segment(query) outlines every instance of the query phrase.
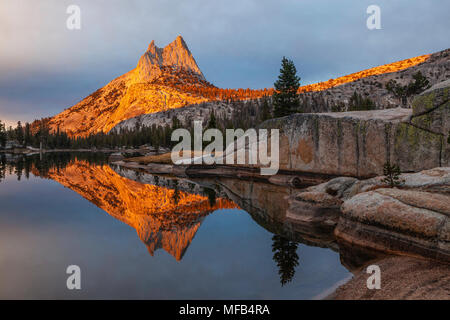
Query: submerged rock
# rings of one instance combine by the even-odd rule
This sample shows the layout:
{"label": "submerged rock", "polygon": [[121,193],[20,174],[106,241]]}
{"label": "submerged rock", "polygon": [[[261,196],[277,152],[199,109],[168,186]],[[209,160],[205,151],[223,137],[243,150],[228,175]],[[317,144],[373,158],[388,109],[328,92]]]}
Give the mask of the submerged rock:
{"label": "submerged rock", "polygon": [[126,158],[125,157],[121,152],[116,152],[109,155],[108,160],[109,162],[120,161]]}

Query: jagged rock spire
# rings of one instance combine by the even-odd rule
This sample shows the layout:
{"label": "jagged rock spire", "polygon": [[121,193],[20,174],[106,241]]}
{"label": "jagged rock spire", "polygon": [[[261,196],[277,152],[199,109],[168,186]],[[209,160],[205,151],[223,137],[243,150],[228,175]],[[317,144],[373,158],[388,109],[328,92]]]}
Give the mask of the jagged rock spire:
{"label": "jagged rock spire", "polygon": [[175,40],[163,48],[156,47],[154,40],[150,43],[146,52],[141,56],[136,69],[136,82],[147,82],[152,80],[159,76],[162,72],[161,68],[169,66],[196,74],[201,80],[205,80],[205,79],[193,56],[183,38],[179,35]]}

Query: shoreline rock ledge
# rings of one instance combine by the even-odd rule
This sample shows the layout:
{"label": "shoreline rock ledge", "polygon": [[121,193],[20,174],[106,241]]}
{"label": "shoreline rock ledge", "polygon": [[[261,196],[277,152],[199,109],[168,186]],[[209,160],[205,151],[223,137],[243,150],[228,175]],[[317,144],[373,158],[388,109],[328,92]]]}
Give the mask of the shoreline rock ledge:
{"label": "shoreline rock ledge", "polygon": [[266,121],[260,127],[280,130],[280,169],[284,170],[366,178],[383,174],[383,165],[387,162],[398,164],[403,172],[416,172],[437,167],[450,166],[450,145],[447,141],[450,128],[450,79],[437,84],[416,97],[412,104],[412,109],[398,108],[381,110],[327,113],[314,114],[310,113],[296,114]]}
{"label": "shoreline rock ledge", "polygon": [[401,174],[400,179],[404,181],[400,188],[389,188],[383,181],[383,177],[378,177],[365,180],[359,180],[352,178],[336,178],[322,184],[304,189],[299,193],[290,197],[288,215],[293,219],[301,221],[311,221],[335,226],[334,233],[337,239],[354,245],[388,253],[429,258],[443,261],[450,262],[450,167],[441,167],[411,174]]}

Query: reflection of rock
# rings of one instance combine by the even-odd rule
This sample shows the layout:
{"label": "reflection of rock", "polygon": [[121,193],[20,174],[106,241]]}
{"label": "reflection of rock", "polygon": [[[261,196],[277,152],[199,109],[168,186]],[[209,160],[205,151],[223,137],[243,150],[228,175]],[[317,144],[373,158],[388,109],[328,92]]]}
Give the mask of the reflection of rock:
{"label": "reflection of rock", "polygon": [[288,213],[292,219],[306,223],[317,224],[334,227],[337,223],[339,217],[340,207],[342,203],[342,199],[345,195],[346,190],[355,183],[358,179],[342,177],[333,179],[325,183],[307,188],[303,190],[295,196],[291,197],[289,203],[290,205]]}
{"label": "reflection of rock", "polygon": [[368,289],[366,283],[369,276],[366,272],[365,268],[358,272],[352,280],[338,288],[335,293],[327,298],[345,300],[368,299],[378,300],[391,299],[401,300],[408,299],[450,299],[450,265],[437,263],[436,261],[423,260],[409,257],[390,257],[373,263],[380,267],[381,273],[381,288],[372,290]]}
{"label": "reflection of rock", "polygon": [[104,210],[110,215],[136,229],[140,239],[146,244],[149,251],[152,255],[156,249],[161,248],[180,260],[196,233],[204,217],[213,211],[222,208],[233,208],[237,206],[230,201],[218,197],[212,205],[208,196],[190,193],[177,189],[176,184],[170,188],[136,182],[120,176],[108,166],[94,166],[82,161],[76,161],[61,169],[50,169],[48,177],[71,189]]}
{"label": "reflection of rock", "polygon": [[161,187],[165,187],[171,189],[175,189],[186,192],[192,194],[204,194],[206,190],[205,191],[205,187],[200,185],[196,182],[167,175],[160,175],[150,174],[145,171],[140,170],[140,168],[135,169],[131,169],[126,167],[118,166],[113,164],[109,166],[119,175],[123,177],[140,183],[145,184],[155,185]]}
{"label": "reflection of rock", "polygon": [[[215,181],[225,194],[243,209],[247,211],[257,223],[270,232],[280,235],[290,240],[312,246],[327,248],[337,251],[339,251],[342,264],[352,271],[359,268],[369,261],[380,258],[380,252],[374,251],[367,248],[355,246],[345,242],[337,242],[333,232],[335,228],[335,223],[323,224],[323,220],[311,221],[304,220],[297,217],[300,213],[304,215],[309,213],[304,213],[300,210],[296,212],[291,211],[293,194],[299,191],[298,190],[255,181],[244,181],[236,179],[220,179]],[[350,181],[348,177],[337,181],[346,182]],[[329,186],[335,185],[335,183],[331,183]]]}
{"label": "reflection of rock", "polygon": [[289,205],[288,198],[299,189],[287,187],[286,185],[276,185],[262,181],[249,179],[244,180],[224,177],[220,178],[210,177],[197,178],[193,180],[181,179],[168,176],[158,176],[146,173],[146,171],[137,171],[121,165],[112,165],[115,171],[122,176],[142,183],[151,184],[173,188],[173,181],[178,180],[177,189],[192,193],[199,193],[201,189],[206,190],[213,190],[217,197],[228,198],[241,208],[249,213],[257,223],[270,232],[281,235],[291,240],[315,246],[325,247],[329,247],[337,250],[333,234],[333,227],[324,227],[319,224],[315,226],[310,223],[303,223],[298,220],[296,216],[289,213],[288,208]]}
{"label": "reflection of rock", "polygon": [[375,262],[391,255],[375,250],[355,245],[348,242],[337,239],[338,244],[341,264],[348,270],[354,274],[358,272],[366,265],[370,262]]}
{"label": "reflection of rock", "polygon": [[110,154],[109,158],[108,159],[109,162],[115,161],[119,161],[124,159],[125,158],[121,152],[118,152]]}
{"label": "reflection of rock", "polygon": [[257,223],[270,232],[281,235],[291,240],[314,246],[327,247],[337,249],[333,234],[333,228],[317,225],[317,226],[297,220],[295,216],[290,214],[288,210],[289,205],[288,199],[296,190],[291,188],[254,181],[244,181],[236,179],[220,179],[216,182],[226,194],[231,199],[243,209],[247,211]]}
{"label": "reflection of rock", "polygon": [[[329,248],[340,252],[341,262],[351,271],[356,271],[367,262],[385,256],[379,252],[341,241],[337,242],[333,232],[335,228],[335,223],[324,224],[322,219],[315,221],[303,221],[296,216],[300,213],[291,211],[293,196],[298,190],[259,181],[243,180],[228,178],[214,179],[208,178],[200,180],[196,180],[195,183],[182,179],[178,180],[178,189],[195,193],[199,191],[200,185],[215,189],[216,194],[230,199],[240,207],[248,212],[257,223],[270,232],[274,233],[292,241],[303,243],[308,245]],[[333,201],[343,201],[338,198],[348,193],[346,189],[366,190],[367,186],[372,186],[378,179],[370,179],[370,183],[351,178],[338,178],[324,184],[306,189],[318,193],[319,190],[332,194],[336,197]],[[121,175],[144,183],[160,185],[173,188],[173,178],[167,177],[161,177],[118,167],[114,167]],[[141,233],[140,237],[145,243],[147,238],[152,238],[151,244],[163,244],[157,237],[150,233]],[[437,185],[437,179],[430,179],[425,183],[422,178],[422,185],[426,184],[428,187]],[[410,175],[409,183],[418,184],[420,179],[416,178],[421,174]],[[192,224],[190,228],[197,229],[197,224]],[[151,246],[148,251],[152,252]],[[358,183],[358,188],[354,187]]]}
{"label": "reflection of rock", "polygon": [[153,256],[156,250],[162,248],[176,258],[177,261],[181,260],[188,247],[193,239],[205,216],[201,216],[192,222],[185,225],[179,225],[166,231],[164,224],[159,221],[151,219],[147,216],[138,216],[136,220],[138,220],[137,227],[138,225],[137,232],[140,240],[145,243],[150,254]]}

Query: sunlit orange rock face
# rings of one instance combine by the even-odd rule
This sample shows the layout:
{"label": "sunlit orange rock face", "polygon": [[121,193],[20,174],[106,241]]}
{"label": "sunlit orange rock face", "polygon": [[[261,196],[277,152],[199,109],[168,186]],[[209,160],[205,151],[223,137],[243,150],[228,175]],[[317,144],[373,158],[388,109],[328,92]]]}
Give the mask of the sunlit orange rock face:
{"label": "sunlit orange rock face", "polygon": [[93,165],[86,162],[76,160],[62,169],[50,169],[48,177],[69,188],[107,212],[108,214],[134,228],[142,242],[146,244],[147,248],[152,256],[157,249],[162,248],[178,261],[181,259],[194,237],[204,218],[213,211],[220,209],[237,207],[234,203],[226,199],[218,198],[212,206],[209,199],[205,196],[153,185],[145,184],[130,180],[119,175],[107,165]]}
{"label": "sunlit orange rock face", "polygon": [[[273,94],[273,89],[252,90],[248,89],[219,89],[208,83],[183,39],[180,35],[171,43],[163,48],[158,48],[153,41],[139,60],[136,68],[117,78],[68,109],[51,118],[48,125],[53,132],[59,129],[66,132],[69,136],[85,136],[102,132],[107,133],[116,125],[124,120],[141,115],[164,111],[204,102],[227,99],[239,100],[254,99]],[[394,72],[408,68],[426,61],[431,55],[422,56],[401,61],[373,68],[328,81],[301,87],[299,92],[314,91],[320,91],[373,75]]]}
{"label": "sunlit orange rock face", "polygon": [[395,72],[403,70],[419,64],[424,62],[429,59],[431,55],[428,54],[392,63],[379,66],[354,73],[334,79],[331,79],[327,81],[309,85],[303,86],[299,88],[299,92],[320,91],[324,90],[347,83],[355,81],[359,79],[371,76],[376,75]]}
{"label": "sunlit orange rock face", "polygon": [[209,101],[205,97],[180,90],[180,86],[191,86],[205,88],[214,87],[206,81],[195,60],[181,36],[164,48],[157,48],[153,41],[139,61],[136,68],[112,81],[70,108],[51,118],[49,125],[52,130],[60,129],[67,132],[69,136],[84,136],[101,132],[107,132],[121,121],[138,115],[182,107],[186,105]]}

